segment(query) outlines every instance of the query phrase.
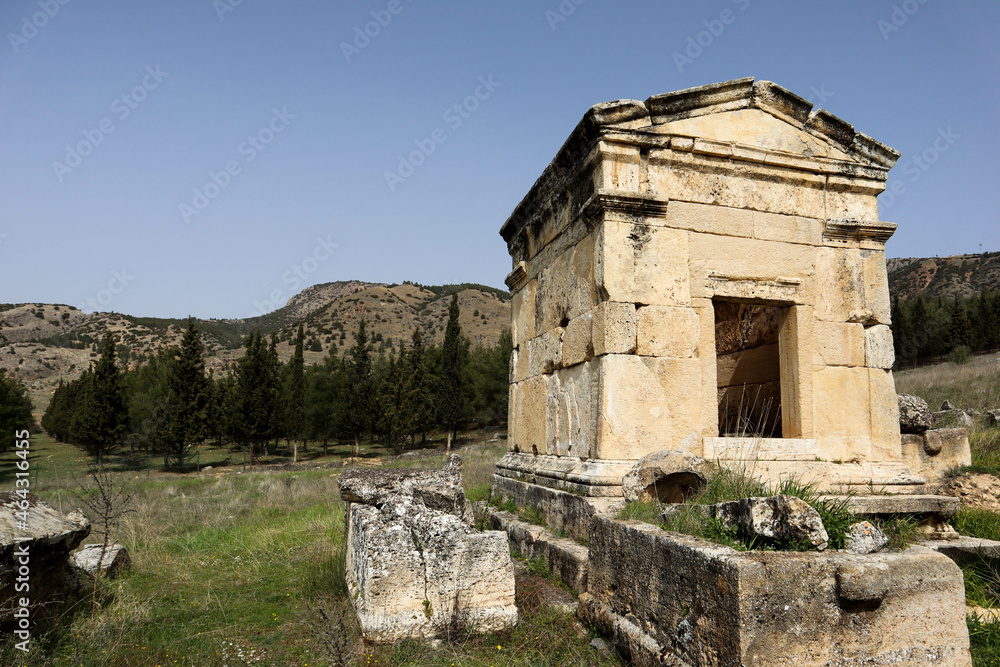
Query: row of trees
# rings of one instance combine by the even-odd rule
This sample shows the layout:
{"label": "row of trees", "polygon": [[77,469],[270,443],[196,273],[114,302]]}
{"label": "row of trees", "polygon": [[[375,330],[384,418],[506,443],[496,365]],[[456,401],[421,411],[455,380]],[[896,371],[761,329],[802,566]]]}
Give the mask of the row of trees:
{"label": "row of trees", "polygon": [[893,339],[897,362],[899,366],[911,365],[948,355],[961,359],[973,352],[984,352],[1000,348],[1000,292],[986,292],[969,298],[919,297],[905,300],[893,299],[891,316]]}
{"label": "row of trees", "polygon": [[5,452],[13,446],[16,433],[23,430],[34,430],[34,418],[32,412],[32,404],[24,384],[14,377],[7,376],[5,369],[0,368],[0,453]]}
{"label": "row of trees", "polygon": [[356,451],[363,440],[372,439],[398,453],[436,428],[449,432],[449,443],[461,423],[473,418],[490,423],[506,420],[510,334],[505,332],[496,346],[472,348],[461,333],[457,298],[452,298],[444,344],[426,346],[419,328],[414,331],[409,347],[374,357],[365,322],[360,321],[351,350],[342,360],[331,351],[322,362],[306,368],[303,361],[304,333],[300,325],[291,360],[280,363],[274,335],[269,341],[256,331],[245,337],[245,353],[228,375],[217,378],[205,372],[204,353],[194,322],[190,321],[179,348],[170,348],[137,369],[122,373],[116,365],[115,343],[109,335],[103,341],[100,359],[76,381],[58,386],[41,424],[56,439],[76,444],[99,460],[120,447],[164,456],[167,467],[183,467],[197,443],[207,440],[233,443],[256,458],[280,440],[307,442],[350,442]]}

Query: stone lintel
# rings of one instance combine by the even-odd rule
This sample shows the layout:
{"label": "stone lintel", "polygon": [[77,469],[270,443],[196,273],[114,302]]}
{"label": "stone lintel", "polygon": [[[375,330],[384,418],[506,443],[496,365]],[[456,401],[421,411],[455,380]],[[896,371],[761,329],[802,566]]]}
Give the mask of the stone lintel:
{"label": "stone lintel", "polygon": [[805,299],[802,293],[803,280],[798,278],[784,277],[768,278],[737,276],[732,276],[712,271],[707,278],[706,287],[712,296],[743,299],[763,303],[772,303],[777,302],[791,304],[805,304]]}
{"label": "stone lintel", "polygon": [[821,499],[837,501],[846,501],[847,507],[852,513],[867,516],[880,515],[903,514],[933,515],[945,519],[953,516],[960,509],[960,499],[955,497],[935,495],[872,495],[866,496],[852,495],[850,496],[825,496]]}
{"label": "stone lintel", "polygon": [[823,233],[823,241],[825,245],[834,246],[840,246],[858,243],[867,243],[883,247],[895,231],[898,226],[894,223],[882,221],[877,222],[840,219],[825,221]]}

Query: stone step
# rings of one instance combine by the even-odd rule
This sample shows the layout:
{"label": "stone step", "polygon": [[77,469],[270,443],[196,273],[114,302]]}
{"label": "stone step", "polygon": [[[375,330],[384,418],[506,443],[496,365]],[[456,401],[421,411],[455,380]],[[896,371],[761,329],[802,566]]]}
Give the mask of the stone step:
{"label": "stone step", "polygon": [[933,515],[942,519],[947,519],[954,515],[960,509],[960,499],[948,496],[936,495],[853,495],[849,496],[835,495],[822,496],[825,500],[846,500],[848,508],[854,514],[869,516],[901,514],[928,515]]}
{"label": "stone step", "polygon": [[958,539],[945,541],[930,541],[922,542],[921,545],[947,556],[961,566],[974,562],[981,558],[992,560],[1000,560],[1000,541],[964,536]]}

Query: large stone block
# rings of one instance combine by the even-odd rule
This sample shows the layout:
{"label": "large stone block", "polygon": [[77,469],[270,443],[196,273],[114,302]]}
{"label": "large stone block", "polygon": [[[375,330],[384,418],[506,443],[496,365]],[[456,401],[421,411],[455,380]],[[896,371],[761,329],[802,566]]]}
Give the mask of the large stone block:
{"label": "large stone block", "polygon": [[506,533],[499,531],[477,532],[453,515],[428,511],[422,505],[404,497],[387,501],[380,507],[351,503],[347,556],[347,581],[364,636],[370,642],[393,642],[412,637],[429,637],[446,635],[455,628],[473,628],[478,632],[495,632],[512,627],[517,621],[513,572]]}
{"label": "large stone block", "polygon": [[637,343],[637,321],[635,304],[609,301],[604,301],[593,310],[592,333],[595,356],[601,356],[607,354],[631,354],[636,351]]}
{"label": "large stone block", "polygon": [[814,273],[815,249],[809,246],[760,240],[695,233],[691,233],[688,245],[690,252],[690,275],[692,296],[707,298],[715,296],[709,289],[709,277],[715,274],[764,283],[770,283],[780,279],[790,279],[801,281],[798,291],[798,299],[807,300],[812,297],[811,280]]}
{"label": "large stone block", "polygon": [[687,265],[688,259],[688,232],[664,227],[611,221],[601,223],[597,233],[595,271],[596,281],[604,300],[651,305],[688,305],[691,300]]}
{"label": "large stone block", "polygon": [[599,393],[599,376],[595,364],[587,362],[559,370],[550,376],[547,385],[548,391],[546,429],[546,453],[562,456],[590,457],[594,455],[594,431]]}
{"label": "large stone block", "polygon": [[890,323],[888,285],[883,252],[864,249],[836,247],[819,248],[817,257],[816,284],[817,293],[824,296],[816,302],[817,318],[824,321],[862,323],[868,326]]}
{"label": "large stone block", "polygon": [[871,412],[872,454],[873,460],[899,460],[901,455],[901,444],[899,406],[892,371],[879,368],[868,368]]}
{"label": "large stone block", "polygon": [[753,216],[753,237],[757,239],[817,246],[822,244],[823,221],[815,218],[804,217],[797,215],[787,215],[754,211]]}
{"label": "large stone block", "polygon": [[580,596],[580,616],[597,628],[637,665],[682,664],[703,667],[722,665],[798,665],[805,667],[836,665],[946,665],[971,666],[961,570],[948,557],[918,546],[901,552],[860,555],[844,553],[741,552],[632,521],[617,521],[596,517],[591,521],[588,593]]}
{"label": "large stone block", "polygon": [[548,381],[551,376],[537,375],[516,384],[512,395],[513,399],[510,404],[510,420],[509,447],[516,451],[532,453],[546,453],[548,392]]}
{"label": "large stone block", "polygon": [[589,312],[575,318],[569,322],[564,331],[562,339],[561,362],[562,366],[569,367],[590,359],[594,356],[594,346],[592,338],[593,320],[593,314]]}
{"label": "large stone block", "polygon": [[637,353],[641,356],[649,356],[679,358],[690,358],[698,355],[700,336],[700,317],[695,309],[686,307],[654,306],[644,306],[637,309]]}
{"label": "large stone block", "polygon": [[562,366],[561,354],[563,329],[559,327],[550,330],[527,342],[528,364],[528,376],[551,373]]}
{"label": "large stone block", "polygon": [[536,312],[535,295],[537,287],[537,280],[531,280],[522,289],[514,293],[512,297],[511,310],[512,315],[511,324],[513,345],[519,348],[523,347],[531,339],[535,337],[535,326]]}
{"label": "large stone block", "polygon": [[668,205],[666,224],[671,227],[712,234],[752,238],[754,233],[753,211],[716,205],[694,203],[676,200],[671,200]]}
{"label": "large stone block", "polygon": [[640,152],[638,147],[608,142],[600,142],[598,146],[599,158],[594,174],[595,178],[595,189],[638,192],[640,188]]}
{"label": "large stone block", "polygon": [[850,460],[860,456],[864,461],[869,459],[872,433],[871,422],[870,382],[868,368],[826,367],[816,371],[813,376],[813,389],[815,416],[815,430],[820,451],[820,456],[828,460]]}
{"label": "large stone block", "polygon": [[535,335],[543,334],[554,328],[564,326],[570,320],[592,309],[599,302],[594,277],[595,250],[593,236],[587,236],[577,244],[566,250],[539,274],[537,289],[535,295]]}
{"label": "large stone block", "polygon": [[866,365],[866,338],[864,326],[859,323],[837,322],[828,322],[818,321],[816,325],[818,358],[813,361],[818,365],[825,366],[841,366],[860,367]]}
{"label": "large stone block", "polygon": [[864,329],[865,340],[865,366],[888,370],[892,368],[895,360],[892,333],[890,327],[886,325],[875,325]]}

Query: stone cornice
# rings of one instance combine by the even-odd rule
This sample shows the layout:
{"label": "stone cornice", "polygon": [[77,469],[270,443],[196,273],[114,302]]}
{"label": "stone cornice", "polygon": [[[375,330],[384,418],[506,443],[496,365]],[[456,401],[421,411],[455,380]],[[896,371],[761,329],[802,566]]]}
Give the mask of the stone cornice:
{"label": "stone cornice", "polygon": [[893,234],[898,226],[894,223],[881,221],[861,221],[845,219],[838,219],[834,220],[827,220],[824,225],[823,236],[824,245],[842,245],[851,243],[884,245]]}
{"label": "stone cornice", "polygon": [[595,221],[603,214],[608,212],[619,214],[628,218],[638,220],[649,217],[665,218],[667,212],[668,200],[658,198],[648,195],[620,191],[602,190],[594,194],[582,207],[581,216],[584,220]]}

